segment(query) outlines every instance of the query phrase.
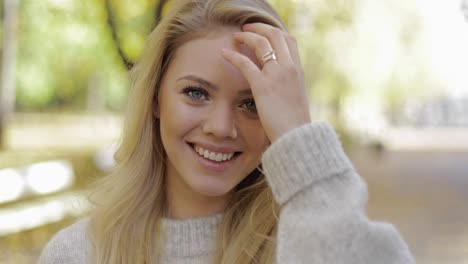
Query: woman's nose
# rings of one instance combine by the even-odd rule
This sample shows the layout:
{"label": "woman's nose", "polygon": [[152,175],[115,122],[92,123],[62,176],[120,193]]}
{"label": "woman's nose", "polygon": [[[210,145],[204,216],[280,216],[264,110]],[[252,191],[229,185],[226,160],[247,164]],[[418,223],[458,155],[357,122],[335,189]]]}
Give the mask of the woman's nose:
{"label": "woman's nose", "polygon": [[234,110],[229,106],[220,106],[215,108],[210,112],[208,112],[202,127],[202,131],[206,134],[211,134],[216,137],[221,138],[230,138],[234,139],[237,138],[237,131]]}

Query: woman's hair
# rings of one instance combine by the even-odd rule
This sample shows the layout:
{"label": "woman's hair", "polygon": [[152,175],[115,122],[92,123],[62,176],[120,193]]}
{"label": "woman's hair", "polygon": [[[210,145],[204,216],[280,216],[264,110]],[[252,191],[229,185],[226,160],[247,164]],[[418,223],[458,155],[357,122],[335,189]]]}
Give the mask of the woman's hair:
{"label": "woman's hair", "polygon": [[[92,243],[92,254],[94,263],[155,263],[161,255],[160,251],[161,239],[160,233],[161,218],[166,216],[165,189],[165,168],[166,157],[160,134],[159,121],[155,116],[158,106],[158,95],[162,77],[178,48],[186,42],[203,36],[224,26],[233,26],[240,27],[245,23],[262,22],[287,31],[279,16],[265,0],[177,0],[170,3],[178,4],[168,12],[149,36],[141,58],[131,71],[132,86],[129,95],[128,108],[120,147],[115,155],[116,164],[109,175],[98,180],[90,200],[94,206],[90,218],[89,233]],[[279,207],[274,200],[265,178],[259,170],[255,169],[235,188],[233,197],[227,205],[218,233],[218,248],[213,263],[272,263],[274,258],[276,228],[278,219]]]}

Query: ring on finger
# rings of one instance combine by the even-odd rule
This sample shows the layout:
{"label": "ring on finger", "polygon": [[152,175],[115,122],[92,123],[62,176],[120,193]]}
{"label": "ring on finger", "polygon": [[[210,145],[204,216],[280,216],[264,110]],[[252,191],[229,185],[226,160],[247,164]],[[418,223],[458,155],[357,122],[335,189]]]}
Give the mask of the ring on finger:
{"label": "ring on finger", "polygon": [[266,53],[266,54],[262,56],[261,61],[262,68],[268,61],[272,60],[276,60],[277,59],[275,53],[275,52],[276,51],[272,50]]}

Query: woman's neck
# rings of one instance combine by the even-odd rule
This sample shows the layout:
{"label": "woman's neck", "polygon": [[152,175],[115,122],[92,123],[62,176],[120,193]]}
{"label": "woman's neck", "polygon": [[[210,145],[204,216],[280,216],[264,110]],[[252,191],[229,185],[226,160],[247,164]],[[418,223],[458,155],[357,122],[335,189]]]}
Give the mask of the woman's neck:
{"label": "woman's neck", "polygon": [[224,211],[225,205],[225,201],[211,201],[208,199],[205,200],[191,199],[188,197],[179,197],[182,195],[178,194],[177,197],[171,197],[171,195],[168,195],[167,203],[168,213],[168,218],[175,219],[179,219],[198,218],[205,217],[213,215],[220,213]]}
{"label": "woman's neck", "polygon": [[182,219],[206,217],[223,212],[232,194],[230,193],[223,196],[208,196],[194,192],[191,188],[180,182],[173,182],[173,179],[167,181],[166,198],[167,217],[173,219]]}

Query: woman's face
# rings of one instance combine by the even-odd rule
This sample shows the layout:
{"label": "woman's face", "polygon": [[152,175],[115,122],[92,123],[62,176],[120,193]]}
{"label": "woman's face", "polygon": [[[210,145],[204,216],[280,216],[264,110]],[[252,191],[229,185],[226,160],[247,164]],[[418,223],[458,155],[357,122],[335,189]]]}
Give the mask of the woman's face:
{"label": "woman's face", "polygon": [[[225,198],[234,187],[259,165],[261,157],[269,142],[256,111],[248,82],[238,70],[223,58],[221,52],[222,48],[236,49],[255,60],[253,53],[243,46],[237,47],[233,45],[232,34],[239,29],[226,27],[216,30],[204,37],[187,42],[178,49],[163,77],[160,88],[158,116],[160,120],[161,137],[167,156],[167,172],[168,190],[176,195],[185,195],[193,197]],[[231,160],[222,161],[227,158]]]}

